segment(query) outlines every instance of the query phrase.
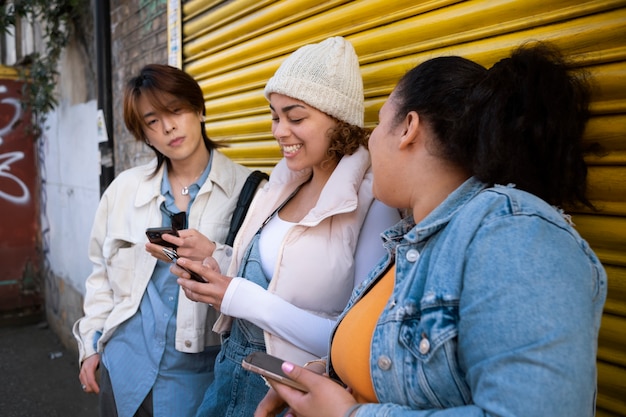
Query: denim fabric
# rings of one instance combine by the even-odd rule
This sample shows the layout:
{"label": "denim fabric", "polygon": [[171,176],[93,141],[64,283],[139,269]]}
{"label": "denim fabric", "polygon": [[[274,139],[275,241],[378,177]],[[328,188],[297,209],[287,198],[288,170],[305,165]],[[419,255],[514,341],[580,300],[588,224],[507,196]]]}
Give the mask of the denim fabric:
{"label": "denim fabric", "polygon": [[[99,409],[99,417],[118,417],[115,399],[113,393],[112,387],[108,372],[105,366],[101,362],[100,371],[100,378]],[[153,398],[152,391],[150,391],[138,408],[133,417],[151,417],[154,415],[153,410]]]}
{"label": "denim fabric", "polygon": [[[206,392],[201,405],[195,417],[209,417],[213,416],[228,417],[249,417],[253,415],[258,404],[266,394],[268,387],[260,376],[244,369],[241,365],[243,359],[249,354],[255,351],[265,351],[265,346],[263,330],[246,320],[234,319],[230,334],[224,337],[221,350],[216,359],[214,370],[215,379]],[[248,248],[243,259],[238,275],[266,288],[269,282],[263,272],[258,247],[259,233],[257,233]]]}
{"label": "denim fabric", "polygon": [[[175,345],[177,307],[179,298],[179,287],[170,270],[171,264],[158,260],[146,288],[137,313],[121,324],[106,345],[102,354],[102,362],[106,365],[114,394],[119,417],[136,416],[146,405],[145,397],[150,396],[154,410],[153,417],[168,417],[174,415],[178,417],[192,416],[198,406],[202,395],[213,380],[213,365],[218,351],[217,347],[207,346],[203,352],[190,354],[176,350]],[[164,175],[161,186],[161,194],[166,198],[161,208],[162,226],[171,226],[171,213],[178,211],[169,181],[169,175]],[[200,190],[200,185],[207,180],[211,167],[210,161],[203,173],[196,183],[189,186],[189,211]]]}
{"label": "denim fabric", "polygon": [[606,273],[597,257],[560,212],[534,196],[511,187],[498,186],[490,188],[471,178],[453,193],[426,218],[416,225],[409,217],[384,233],[385,246],[390,253],[374,270],[363,285],[356,290],[346,310],[360,298],[393,261],[396,266],[396,283],[392,294],[377,323],[371,346],[370,372],[379,404],[369,404],[359,408],[358,417],[387,415],[430,416],[444,415],[449,416],[593,416],[595,411],[597,337],[607,289]]}

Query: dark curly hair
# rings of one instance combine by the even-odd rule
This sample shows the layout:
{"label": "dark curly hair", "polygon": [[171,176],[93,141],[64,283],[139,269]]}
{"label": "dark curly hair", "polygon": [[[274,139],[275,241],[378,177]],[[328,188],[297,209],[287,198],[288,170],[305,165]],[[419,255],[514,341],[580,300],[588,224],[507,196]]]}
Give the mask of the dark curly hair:
{"label": "dark curly hair", "polygon": [[340,120],[335,119],[337,123],[336,126],[329,131],[330,139],[330,144],[327,153],[328,159],[325,161],[338,161],[345,155],[352,155],[361,146],[368,147],[368,141],[372,129],[359,127]]}

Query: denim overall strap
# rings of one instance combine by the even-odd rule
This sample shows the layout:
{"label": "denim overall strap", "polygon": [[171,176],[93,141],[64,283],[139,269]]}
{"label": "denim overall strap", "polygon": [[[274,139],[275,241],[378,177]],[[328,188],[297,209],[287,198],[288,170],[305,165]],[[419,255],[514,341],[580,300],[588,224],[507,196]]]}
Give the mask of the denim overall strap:
{"label": "denim overall strap", "polygon": [[[263,270],[259,247],[259,243],[261,232],[265,226],[293,197],[298,192],[302,185],[300,185],[290,194],[288,198],[275,209],[262,224],[249,245],[242,260],[237,276],[242,277],[260,286],[264,289],[267,289],[271,278],[266,276]],[[231,330],[229,338],[233,343],[240,343],[244,346],[254,346],[256,350],[260,350],[265,351],[265,346],[263,330],[257,326],[245,320],[235,318]]]}
{"label": "denim overall strap", "polygon": [[[260,376],[244,369],[241,365],[243,359],[249,354],[256,351],[265,351],[264,335],[262,329],[245,320],[235,319],[232,325],[230,333],[223,336],[222,347],[216,359],[214,370],[215,374],[214,380],[206,393],[195,417],[217,416],[232,417],[248,417],[253,415],[258,404],[266,394],[268,387]],[[260,233],[256,233],[246,252],[238,275],[267,288],[268,280],[265,276],[262,269],[259,256],[258,243]]]}
{"label": "denim overall strap", "polygon": [[[246,370],[241,366],[242,360],[251,353],[257,351],[265,351],[264,333],[262,329],[247,320],[234,318],[230,333],[223,336],[221,351],[217,356],[214,370],[215,374],[214,381],[205,394],[201,405],[195,417],[215,416],[234,417],[248,417],[253,415],[256,408],[267,392],[268,387],[264,380],[259,375]],[[258,230],[245,252],[237,276],[242,277],[267,289],[271,277],[267,278],[263,271],[259,248],[259,240],[262,229],[295,194],[296,190],[267,219]]]}
{"label": "denim overall strap", "polygon": [[[245,254],[238,276],[243,277],[267,290],[270,280],[264,274],[261,261],[259,248],[260,230],[254,237]],[[257,326],[248,321],[236,318],[234,321],[229,338],[247,344],[249,343],[256,346],[261,350],[265,350],[263,330]]]}

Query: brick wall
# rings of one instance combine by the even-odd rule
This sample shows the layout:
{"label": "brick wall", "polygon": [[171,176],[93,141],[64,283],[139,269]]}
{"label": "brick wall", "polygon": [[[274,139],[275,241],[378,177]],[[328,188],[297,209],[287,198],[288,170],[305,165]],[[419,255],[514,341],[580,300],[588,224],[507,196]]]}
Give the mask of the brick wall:
{"label": "brick wall", "polygon": [[[123,88],[127,80],[138,72],[143,65],[150,63],[167,63],[167,0],[110,0],[111,40],[111,54],[114,154],[116,175],[122,171],[150,160],[154,154],[145,144],[137,142],[127,131],[123,123],[122,102]],[[88,264],[80,273],[76,274],[79,269],[72,261],[72,268],[67,268],[66,257],[60,252],[67,252],[67,240],[62,240],[75,229],[88,235],[93,219],[93,211],[80,212],[86,204],[77,205],[75,200],[90,200],[86,197],[93,191],[99,200],[99,183],[94,181],[93,190],[75,183],[73,176],[68,179],[53,177],[46,185],[49,189],[46,193],[49,204],[45,211],[46,223],[53,232],[43,239],[45,256],[55,264],[48,266],[44,276],[46,321],[65,347],[74,353],[78,349],[71,333],[72,324],[83,315],[83,293],[73,285],[79,280],[81,287],[91,270],[86,251],[86,245],[76,245],[76,256]],[[77,129],[82,124],[92,124],[95,119],[96,69],[94,22],[94,0],[88,0],[89,10],[82,18],[75,35],[63,54],[58,85],[60,103],[53,119],[60,125],[70,123],[76,131],[84,132],[85,128]],[[87,155],[59,152],[45,161],[48,173],[67,172],[68,166],[74,166],[71,161],[81,161],[78,165],[79,171],[86,168],[81,166]],[[62,129],[55,127],[47,133],[51,145],[44,148],[61,149],[59,143],[71,140],[64,136],[49,136]],[[90,102],[93,106],[93,116],[87,109]],[[100,167],[90,167],[91,171],[100,172]],[[88,226],[77,228],[84,220]],[[76,235],[71,235],[71,241],[76,243]],[[96,144],[92,152],[97,152]],[[77,152],[85,151],[81,147]]]}
{"label": "brick wall", "polygon": [[110,4],[111,20],[111,49],[113,122],[115,170],[116,175],[126,169],[145,163],[154,157],[154,153],[144,144],[136,141],[125,128],[123,118],[123,89],[128,79],[136,74],[145,65],[151,63],[167,64],[167,0],[111,0]]}

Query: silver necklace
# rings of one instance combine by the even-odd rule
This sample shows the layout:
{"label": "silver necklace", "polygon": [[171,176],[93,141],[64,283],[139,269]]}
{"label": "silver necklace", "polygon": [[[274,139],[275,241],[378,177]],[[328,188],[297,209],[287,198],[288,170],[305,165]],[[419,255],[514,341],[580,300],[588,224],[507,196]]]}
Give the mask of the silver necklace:
{"label": "silver necklace", "polygon": [[181,183],[177,176],[174,176],[174,178],[178,184],[182,187],[181,190],[181,195],[186,196],[189,194],[189,187],[198,179],[201,174],[197,175],[194,180],[189,184],[189,186],[185,186]]}

